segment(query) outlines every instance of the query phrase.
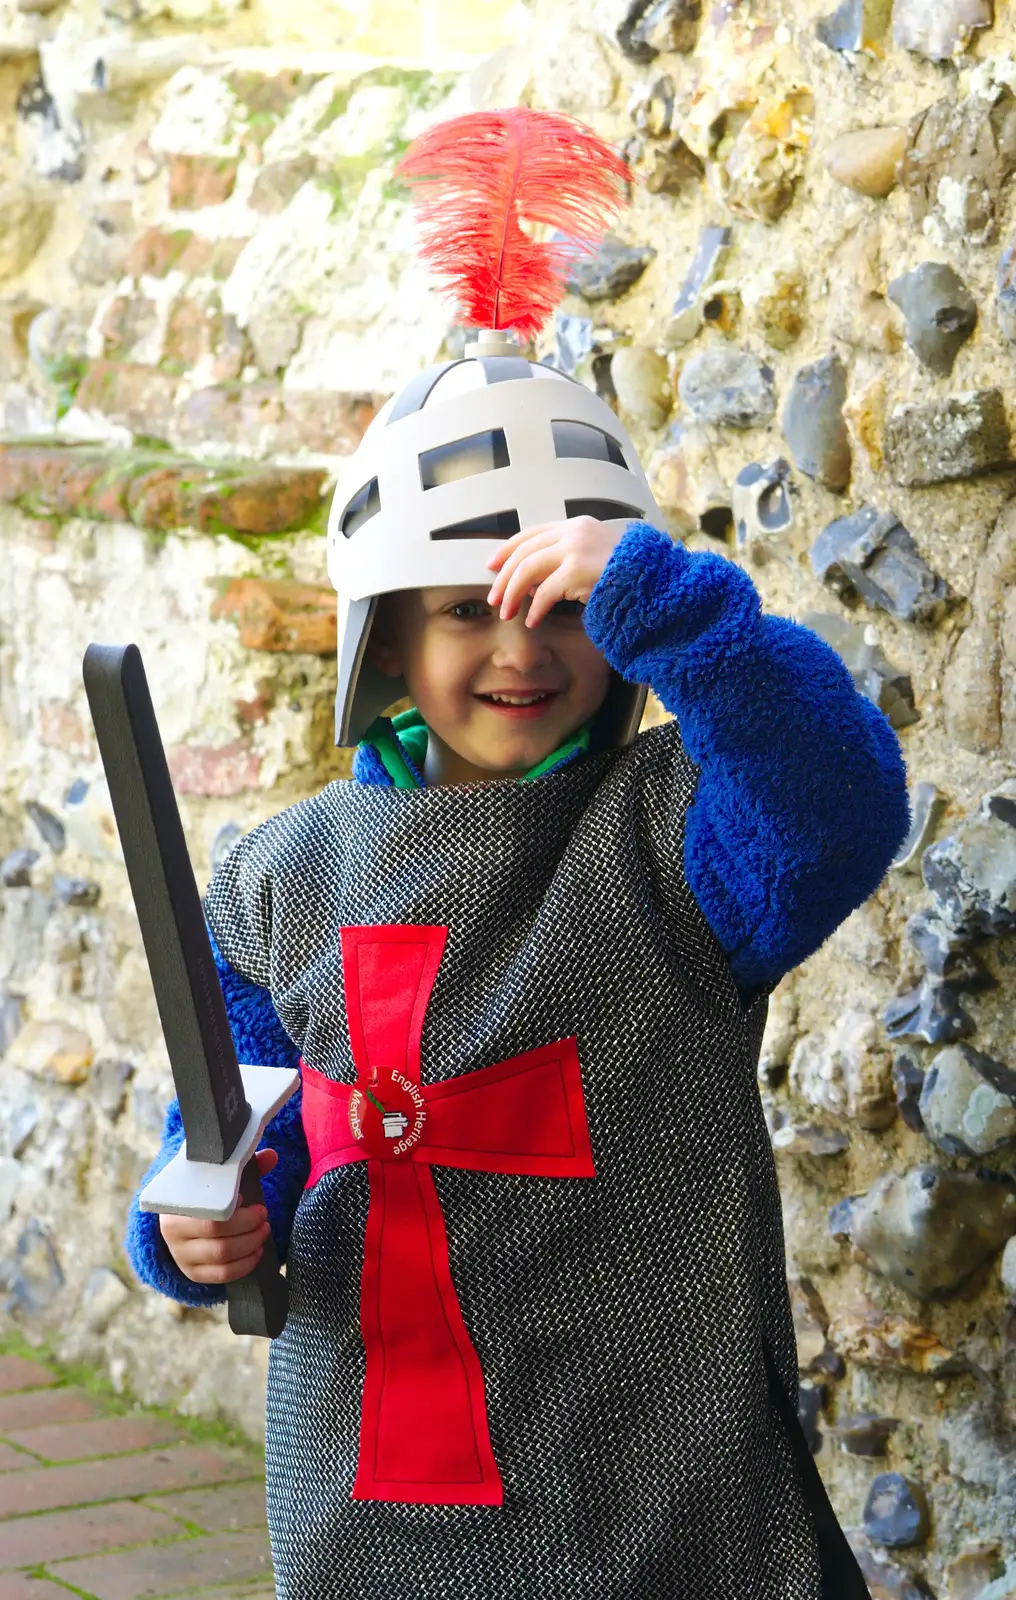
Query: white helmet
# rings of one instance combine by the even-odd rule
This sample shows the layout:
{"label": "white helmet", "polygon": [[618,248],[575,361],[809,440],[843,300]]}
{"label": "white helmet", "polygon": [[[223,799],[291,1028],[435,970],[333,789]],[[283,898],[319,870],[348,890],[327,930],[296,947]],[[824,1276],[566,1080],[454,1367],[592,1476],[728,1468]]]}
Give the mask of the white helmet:
{"label": "white helmet", "polygon": [[[396,591],[429,587],[489,585],[492,577],[486,561],[501,542],[527,526],[591,514],[619,534],[631,520],[659,520],[659,513],[631,440],[610,408],[592,391],[553,368],[524,359],[513,339],[501,332],[481,334],[462,359],[429,367],[413,379],[374,419],[336,487],[328,526],[328,569],[338,595],[338,672],[336,744],[356,745],[379,714],[407,692],[404,682],[381,673],[366,659],[366,644],[380,595]],[[626,744],[637,733],[647,691],[614,677],[595,729],[599,744]]]}

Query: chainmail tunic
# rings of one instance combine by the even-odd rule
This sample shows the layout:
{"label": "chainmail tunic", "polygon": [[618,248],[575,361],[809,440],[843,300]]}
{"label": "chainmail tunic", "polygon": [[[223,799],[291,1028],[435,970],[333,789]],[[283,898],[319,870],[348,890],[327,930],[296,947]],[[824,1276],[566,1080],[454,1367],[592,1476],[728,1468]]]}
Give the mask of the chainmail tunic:
{"label": "chainmail tunic", "polygon": [[345,1013],[339,937],[342,925],[443,924],[450,935],[423,1027],[423,1083],[468,1072],[576,1034],[597,1177],[590,1182],[432,1168],[446,1223],[454,1286],[484,1373],[491,1438],[504,1483],[504,1507],[444,1507],[353,1501],[364,1367],[358,1308],[369,1187],[364,1163],[333,1169],[301,1198],[288,1257],[291,1317],[271,1351],[267,1441],[269,1520],[280,1600],[820,1600],[816,1538],[784,1428],[767,1384],[763,1344],[796,1403],[796,1356],[786,1288],[779,1194],[755,1076],[765,1003],[745,1015],[724,954],[690,892],[683,871],[683,820],[697,781],[673,723],[644,733],[629,749],[592,756],[541,779],[406,791],[339,781],[247,834],[217,872],[205,902],[214,937],[235,970],[265,988],[308,1065],[336,1081],[355,1081]]}

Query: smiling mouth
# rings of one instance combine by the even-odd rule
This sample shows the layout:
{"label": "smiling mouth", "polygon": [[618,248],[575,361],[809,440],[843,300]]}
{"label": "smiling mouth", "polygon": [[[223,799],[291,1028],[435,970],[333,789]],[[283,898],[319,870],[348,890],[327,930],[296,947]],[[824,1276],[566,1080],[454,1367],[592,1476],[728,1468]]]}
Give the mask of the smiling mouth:
{"label": "smiling mouth", "polygon": [[494,693],[479,694],[475,697],[492,710],[503,715],[522,717],[539,716],[559,697],[559,691],[548,690],[525,693],[498,692]]}

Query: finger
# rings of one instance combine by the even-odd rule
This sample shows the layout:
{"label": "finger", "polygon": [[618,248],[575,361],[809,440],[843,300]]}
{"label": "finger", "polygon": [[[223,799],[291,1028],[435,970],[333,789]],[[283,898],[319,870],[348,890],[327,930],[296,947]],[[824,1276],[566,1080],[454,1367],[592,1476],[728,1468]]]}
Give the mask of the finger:
{"label": "finger", "polygon": [[259,1249],[252,1254],[227,1265],[197,1268],[186,1274],[194,1282],[208,1284],[223,1284],[237,1281],[248,1276],[256,1267],[262,1256],[263,1250]]}
{"label": "finger", "polygon": [[195,1240],[179,1250],[179,1258],[185,1269],[221,1266],[246,1257],[261,1248],[269,1232],[268,1224],[247,1233],[216,1240]]}
{"label": "finger", "polygon": [[523,541],[536,534],[542,533],[559,525],[555,523],[534,524],[521,530],[500,545],[487,562],[488,567],[494,570],[498,570],[507,558],[518,546]]}
{"label": "finger", "polygon": [[509,555],[497,576],[493,581],[487,602],[493,606],[498,606],[511,577],[521,561],[537,550],[552,547],[557,540],[553,530],[549,529],[543,533],[528,535]]}
{"label": "finger", "polygon": [[279,1157],[277,1152],[268,1148],[257,1151],[256,1157],[259,1173],[263,1176],[274,1169],[278,1163]]}
{"label": "finger", "polygon": [[526,626],[531,628],[537,626],[552,610],[557,603],[567,597],[567,575],[560,565],[538,587],[532,597],[526,619]]}
{"label": "finger", "polygon": [[524,598],[536,589],[559,566],[559,557],[555,549],[536,552],[522,560],[513,573],[505,592],[500,609],[501,620],[510,620],[518,611]]}
{"label": "finger", "polygon": [[166,1241],[211,1240],[253,1231],[267,1219],[267,1208],[263,1206],[239,1207],[230,1218],[223,1220],[202,1219],[175,1215],[160,1216],[160,1229]]}

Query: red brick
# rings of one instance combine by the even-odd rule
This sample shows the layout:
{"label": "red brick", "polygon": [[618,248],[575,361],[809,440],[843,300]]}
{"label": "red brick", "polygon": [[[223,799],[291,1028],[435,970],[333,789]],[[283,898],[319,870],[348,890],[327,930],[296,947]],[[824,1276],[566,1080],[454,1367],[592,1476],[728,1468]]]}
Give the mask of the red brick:
{"label": "red brick", "polygon": [[260,772],[260,758],[240,739],[221,747],[211,747],[178,745],[167,750],[167,760],[176,792],[208,798],[225,798],[256,788]]}
{"label": "red brick", "polygon": [[7,1444],[0,1444],[0,1474],[21,1473],[27,1468],[33,1469],[38,1465],[33,1457]]}
{"label": "red brick", "polygon": [[232,193],[235,185],[239,162],[237,158],[220,158],[197,155],[174,154],[170,158],[170,177],[169,192],[170,208],[174,210],[193,210],[223,203]]}
{"label": "red brick", "polygon": [[178,262],[178,270],[190,276],[209,276],[221,280],[229,276],[248,240],[244,238],[222,238],[214,239],[193,235]]}
{"label": "red brick", "polygon": [[182,1590],[232,1583],[238,1584],[272,1575],[271,1557],[267,1534],[261,1532],[193,1539],[139,1551],[127,1551],[85,1560],[62,1562],[50,1566],[54,1576],[100,1600],[146,1600],[150,1596],[179,1594]]}
{"label": "red brick", "polygon": [[60,749],[71,755],[83,756],[89,753],[91,745],[88,731],[80,714],[65,702],[54,700],[46,700],[39,703],[39,737],[41,743],[51,748]]}
{"label": "red brick", "polygon": [[188,522],[188,497],[184,487],[185,473],[181,466],[168,465],[140,474],[132,480],[127,495],[127,513],[138,526],[166,530],[185,526]]}
{"label": "red brick", "polygon": [[77,1389],[68,1387],[0,1396],[0,1433],[9,1436],[13,1431],[52,1424],[73,1423],[97,1417],[101,1412],[92,1397]]}
{"label": "red brick", "polygon": [[[69,1592],[65,1587],[56,1584],[46,1579],[37,1579],[16,1573],[0,1574],[0,1600],[68,1600]],[[256,1596],[251,1595],[248,1600],[256,1600]]]}
{"label": "red brick", "polygon": [[148,1498],[148,1504],[196,1527],[207,1533],[216,1533],[263,1528],[266,1522],[265,1487],[263,1482],[190,1491]]}
{"label": "red brick", "polygon": [[373,397],[334,391],[286,391],[275,383],[213,385],[193,392],[182,406],[177,422],[181,437],[199,444],[210,439],[231,444],[243,452],[291,453],[301,450],[344,457],[355,450],[378,407]]}
{"label": "red brick", "polygon": [[[83,1472],[79,1465],[39,1467],[25,1455],[17,1455],[18,1467],[29,1469],[0,1475],[0,1517],[19,1516],[102,1501],[188,1490],[254,1477],[258,1466],[257,1460],[236,1454],[228,1456],[207,1448],[183,1445],[166,1449],[96,1460]],[[259,1480],[256,1491],[264,1498],[263,1484]]]}
{"label": "red brick", "polygon": [[131,1501],[119,1501],[102,1505],[9,1520],[0,1524],[0,1568],[15,1568],[44,1562],[48,1565],[69,1558],[95,1554],[111,1548],[171,1537],[179,1527],[163,1515]]}
{"label": "red brick", "polygon": [[9,1393],[15,1391],[53,1386],[59,1381],[57,1376],[41,1365],[17,1355],[0,1356],[0,1393]]}
{"label": "red brick", "polygon": [[179,1429],[158,1417],[106,1417],[102,1419],[59,1426],[36,1427],[21,1431],[6,1430],[7,1436],[16,1445],[50,1461],[72,1461],[139,1450],[175,1441],[181,1437]]}
{"label": "red brick", "polygon": [[312,525],[322,512],[322,492],[327,475],[320,469],[279,468],[254,471],[220,485],[200,492],[196,499],[196,526],[204,531],[226,531],[263,536]]}
{"label": "red brick", "polygon": [[102,360],[91,362],[76,394],[76,404],[82,409],[96,411],[136,433],[166,440],[171,428],[178,378],[148,366]]}
{"label": "red brick", "polygon": [[161,278],[166,276],[186,252],[194,236],[190,230],[176,230],[171,232],[158,228],[152,228],[139,236],[132,246],[126,265],[127,274],[137,277],[144,275]]}
{"label": "red brick", "polygon": [[246,648],[276,652],[291,652],[330,655],[335,653],[337,618],[334,591],[323,587],[301,585],[289,580],[234,579],[211,607],[212,617],[227,617],[239,624],[241,642]]}

